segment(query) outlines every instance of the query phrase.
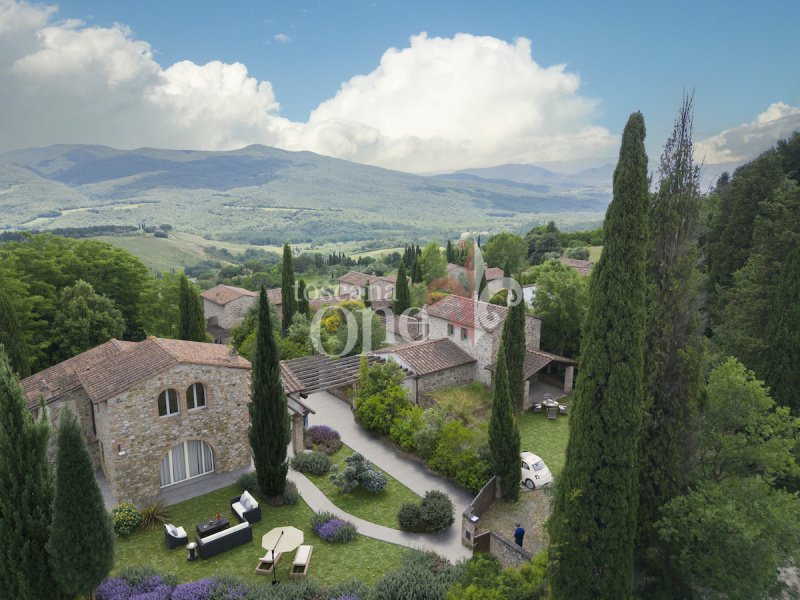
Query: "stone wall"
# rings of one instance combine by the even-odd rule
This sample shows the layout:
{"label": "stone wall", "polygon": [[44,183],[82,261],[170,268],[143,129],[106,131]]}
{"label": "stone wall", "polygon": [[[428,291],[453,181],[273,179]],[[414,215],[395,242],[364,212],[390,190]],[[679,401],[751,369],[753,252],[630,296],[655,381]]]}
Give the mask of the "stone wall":
{"label": "stone wall", "polygon": [[502,569],[511,568],[518,568],[532,560],[532,554],[528,552],[513,542],[493,532],[486,532],[478,536],[476,540],[476,545],[481,548],[485,548],[488,540],[488,552],[497,558],[500,563]]}
{"label": "stone wall", "polygon": [[[215,472],[231,471],[248,466],[250,462],[250,451],[247,435],[250,374],[248,369],[195,365],[178,365],[100,404],[97,419],[99,440],[104,450],[104,471],[111,490],[117,500],[141,500],[159,495],[160,488],[160,465],[169,450],[183,441],[202,440],[213,448]],[[177,390],[179,397],[179,414],[162,417],[158,415],[157,399],[161,391],[169,388]],[[206,407],[187,410],[186,390],[194,382],[204,383],[206,393]]]}
{"label": "stone wall", "polygon": [[[47,405],[45,410],[51,429],[48,451],[48,457],[51,462],[55,459],[59,417],[61,411],[65,406],[69,406],[77,416],[84,432],[88,450],[95,469],[100,468],[101,461],[98,437],[94,431],[92,415],[92,411],[96,409],[83,388],[77,388],[66,393]],[[32,411],[35,418],[39,417],[39,409],[37,408]]]}
{"label": "stone wall", "polygon": [[360,299],[363,292],[363,288],[347,283],[339,282],[338,291],[338,295],[350,295],[354,299]]}
{"label": "stone wall", "polygon": [[256,302],[257,298],[249,296],[243,296],[226,304],[223,311],[222,316],[218,316],[218,324],[223,328],[229,330],[240,323],[244,320],[244,316],[248,308]]}
{"label": "stone wall", "polygon": [[526,317],[525,329],[526,347],[533,350],[540,350],[541,325],[541,319],[533,315],[527,314]]}
{"label": "stone wall", "polygon": [[354,404],[355,384],[351,386],[340,387],[336,388],[331,388],[326,390],[327,392],[345,402],[352,407]]}
{"label": "stone wall", "polygon": [[487,385],[491,385],[491,373],[484,368],[494,362],[502,328],[500,326],[492,332],[487,332],[480,329],[467,328],[467,340],[462,339],[461,332],[461,325],[453,324],[453,335],[448,334],[447,320],[429,315],[429,339],[436,339],[449,338],[477,360],[474,372],[474,379]]}
{"label": "stone wall", "polygon": [[475,380],[476,374],[476,363],[470,363],[419,377],[417,381],[417,396],[422,406],[424,397],[426,400],[432,391],[437,389],[464,385]]}
{"label": "stone wall", "polygon": [[463,545],[469,548],[473,548],[475,538],[480,532],[480,518],[483,513],[491,504],[494,500],[498,489],[496,477],[493,476],[485,485],[462,514],[462,527],[461,540]]}

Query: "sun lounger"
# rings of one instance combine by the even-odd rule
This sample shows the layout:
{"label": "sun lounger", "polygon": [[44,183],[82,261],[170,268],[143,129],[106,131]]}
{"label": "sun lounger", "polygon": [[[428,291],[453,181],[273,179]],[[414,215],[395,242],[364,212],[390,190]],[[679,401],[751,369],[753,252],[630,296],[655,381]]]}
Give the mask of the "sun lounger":
{"label": "sun lounger", "polygon": [[290,577],[305,577],[307,574],[313,550],[313,546],[309,545],[300,545],[297,550],[289,573]]}
{"label": "sun lounger", "polygon": [[255,570],[256,573],[264,575],[269,575],[273,573],[276,565],[282,559],[282,553],[276,553],[273,560],[273,553],[270,549],[264,556],[260,558],[257,566]]}

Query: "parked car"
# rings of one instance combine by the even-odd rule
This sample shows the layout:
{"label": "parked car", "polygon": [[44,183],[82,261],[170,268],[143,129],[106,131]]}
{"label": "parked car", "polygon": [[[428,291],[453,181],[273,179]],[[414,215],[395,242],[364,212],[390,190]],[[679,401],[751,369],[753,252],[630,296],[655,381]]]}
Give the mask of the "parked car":
{"label": "parked car", "polygon": [[526,451],[520,452],[521,464],[521,482],[529,489],[534,489],[552,483],[553,478],[551,472],[542,459],[537,455]]}

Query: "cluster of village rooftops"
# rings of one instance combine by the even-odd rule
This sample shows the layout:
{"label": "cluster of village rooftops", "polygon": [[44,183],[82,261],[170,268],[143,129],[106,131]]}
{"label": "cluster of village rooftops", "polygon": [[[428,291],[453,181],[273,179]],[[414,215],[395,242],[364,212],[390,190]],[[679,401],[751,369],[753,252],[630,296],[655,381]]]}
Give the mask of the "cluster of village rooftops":
{"label": "cluster of village rooftops", "polygon": [[[79,415],[96,468],[101,471],[116,500],[153,498],[168,487],[193,478],[245,468],[251,463],[247,429],[251,364],[228,345],[231,328],[242,321],[248,308],[257,300],[257,292],[219,284],[201,294],[208,331],[217,343],[192,342],[152,337],[140,342],[111,340],[21,381],[30,409],[36,415],[44,409],[54,428],[60,408],[68,404]],[[492,373],[508,308],[453,293],[423,308],[414,316],[393,314],[391,307],[396,278],[351,272],[338,278],[338,294],[311,299],[312,310],[368,296],[386,331],[385,345],[369,353],[369,362],[393,360],[403,368],[411,402],[425,405],[434,389],[479,382],[492,386]],[[315,355],[281,362],[282,380],[293,422],[291,443],[297,452],[303,449],[304,421],[311,409],[302,402],[310,394],[325,390],[343,398],[356,385],[360,356],[340,358]],[[570,359],[539,350],[541,319],[528,313],[525,325],[527,353],[524,365],[525,388],[523,406],[530,407],[539,374],[551,365],[561,365],[564,390],[571,391],[575,362]],[[486,271],[487,287],[491,294],[507,285],[501,268]],[[267,290],[271,305],[281,306],[281,289]],[[449,264],[448,275],[457,279],[464,267]],[[523,291],[528,302],[534,290],[528,286]]]}

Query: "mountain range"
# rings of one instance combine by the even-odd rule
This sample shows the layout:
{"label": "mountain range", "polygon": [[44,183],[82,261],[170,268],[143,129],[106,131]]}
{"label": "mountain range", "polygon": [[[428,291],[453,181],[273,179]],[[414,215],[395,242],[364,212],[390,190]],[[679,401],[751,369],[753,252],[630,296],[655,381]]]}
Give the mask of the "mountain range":
{"label": "mountain range", "polygon": [[212,239],[251,243],[309,242],[318,243],[363,240],[403,241],[457,236],[463,232],[522,231],[552,219],[565,227],[590,226],[599,223],[611,196],[611,164],[567,175],[530,165],[506,165],[433,176],[414,175],[303,152],[291,152],[263,146],[250,146],[236,151],[214,152],[151,149],[123,150],[87,145],[60,145],[0,153],[0,229],[45,229],[99,225],[169,224],[177,229]]}

